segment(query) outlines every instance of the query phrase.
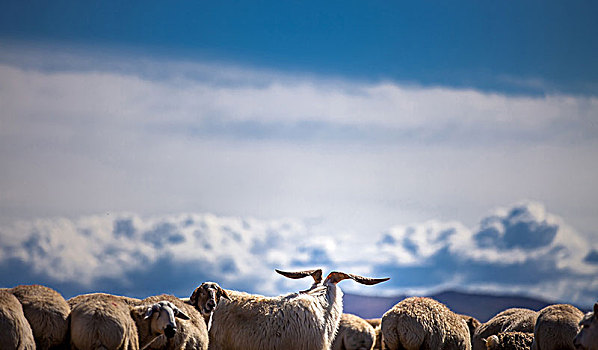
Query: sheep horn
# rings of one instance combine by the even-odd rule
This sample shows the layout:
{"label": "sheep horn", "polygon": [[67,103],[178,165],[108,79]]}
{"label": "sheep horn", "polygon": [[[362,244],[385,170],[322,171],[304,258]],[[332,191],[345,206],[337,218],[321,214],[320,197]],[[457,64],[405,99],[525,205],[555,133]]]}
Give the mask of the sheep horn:
{"label": "sheep horn", "polygon": [[391,278],[370,278],[357,275],[353,274],[344,273],[344,272],[333,271],[327,276],[326,280],[333,284],[335,284],[345,279],[351,279],[359,283],[367,285],[374,285],[388,280]]}
{"label": "sheep horn", "polygon": [[296,272],[291,272],[283,271],[276,269],[275,270],[276,272],[286,277],[294,279],[298,279],[310,276],[314,279],[315,284],[319,284],[322,280],[322,270],[320,269],[309,270]]}

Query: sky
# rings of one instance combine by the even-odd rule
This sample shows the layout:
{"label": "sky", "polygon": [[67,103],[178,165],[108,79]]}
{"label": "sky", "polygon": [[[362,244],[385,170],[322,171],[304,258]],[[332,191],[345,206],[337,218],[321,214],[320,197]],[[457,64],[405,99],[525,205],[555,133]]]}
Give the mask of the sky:
{"label": "sky", "polygon": [[69,296],[95,290],[142,296],[163,291],[185,295],[204,280],[216,280],[225,287],[272,295],[304,288],[301,282],[282,280],[273,269],[322,268],[388,278],[392,280],[370,288],[345,282],[344,289],[369,295],[420,294],[447,289],[538,296],[548,300],[591,305],[598,294],[598,185],[598,77],[597,4],[587,1],[463,2],[340,2],[282,1],[176,3],[97,1],[1,1],[0,12],[0,284],[45,283]]}

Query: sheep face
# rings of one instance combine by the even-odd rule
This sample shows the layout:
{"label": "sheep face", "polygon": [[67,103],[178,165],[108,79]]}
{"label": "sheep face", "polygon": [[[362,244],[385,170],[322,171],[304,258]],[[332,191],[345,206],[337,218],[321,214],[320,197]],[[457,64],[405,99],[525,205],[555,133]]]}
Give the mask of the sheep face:
{"label": "sheep face", "polygon": [[168,338],[173,338],[177,330],[175,317],[188,320],[190,318],[173,304],[167,301],[162,301],[149,306],[147,309],[144,319],[150,319],[150,328],[152,333],[156,335],[164,334]]}
{"label": "sheep face", "polygon": [[580,330],[574,339],[574,344],[576,349],[583,350],[598,350],[598,302],[594,306],[594,311],[586,314],[579,324],[581,328]]}
{"label": "sheep face", "polygon": [[230,298],[224,289],[221,288],[217,283],[213,282],[205,282],[195,289],[190,298],[191,304],[204,316],[209,316],[214,310],[218,304],[221,298],[224,298],[230,300]]}
{"label": "sheep face", "polygon": [[499,349],[500,343],[499,339],[497,335],[492,335],[485,340],[487,348],[487,350],[495,350]]}

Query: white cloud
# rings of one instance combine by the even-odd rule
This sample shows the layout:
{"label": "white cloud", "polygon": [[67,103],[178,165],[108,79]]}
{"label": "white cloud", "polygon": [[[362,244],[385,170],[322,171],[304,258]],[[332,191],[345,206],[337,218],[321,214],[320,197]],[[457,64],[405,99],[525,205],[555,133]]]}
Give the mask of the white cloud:
{"label": "white cloud", "polygon": [[[339,232],[322,233],[321,228],[296,219],[262,220],[251,218],[221,217],[208,214],[184,214],[156,217],[142,217],[131,214],[90,216],[74,220],[61,218],[20,222],[0,228],[0,267],[7,266],[16,259],[21,262],[16,275],[22,278],[18,283],[37,283],[41,277],[53,284],[62,282],[67,294],[101,289],[141,295],[168,291],[183,295],[204,280],[216,280],[227,287],[267,294],[277,294],[303,288],[310,282],[286,280],[273,272],[275,268],[294,270],[317,267],[339,270],[376,277],[391,276],[392,280],[374,289],[346,283],[344,289],[361,293],[376,293],[383,294],[456,288],[511,293],[516,292],[589,305],[597,292],[594,279],[598,266],[583,260],[594,249],[598,249],[537,203],[523,203],[483,218],[479,227],[471,230],[458,222],[433,221],[405,226],[397,226],[374,236],[357,239]],[[500,231],[498,235],[488,236],[489,222]],[[142,283],[149,277],[152,281],[151,286]],[[509,237],[513,230],[517,231],[515,237]],[[2,284],[9,283],[4,275]]]}

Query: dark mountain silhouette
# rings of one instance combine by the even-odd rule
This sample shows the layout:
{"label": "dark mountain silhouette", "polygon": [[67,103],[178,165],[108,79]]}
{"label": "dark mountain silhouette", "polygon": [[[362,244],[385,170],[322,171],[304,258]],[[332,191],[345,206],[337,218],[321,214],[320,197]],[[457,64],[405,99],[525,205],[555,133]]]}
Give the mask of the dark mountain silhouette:
{"label": "dark mountain silhouette", "polygon": [[[535,298],[515,295],[499,295],[470,293],[454,291],[446,291],[427,296],[443,303],[456,313],[469,315],[474,317],[483,322],[488,320],[499,312],[508,308],[517,307],[539,310],[553,303],[543,300]],[[364,318],[379,318],[388,310],[397,303],[406,297],[404,296],[385,297],[371,296],[365,296],[345,293],[344,298],[344,312],[358,315]]]}

